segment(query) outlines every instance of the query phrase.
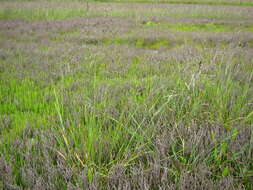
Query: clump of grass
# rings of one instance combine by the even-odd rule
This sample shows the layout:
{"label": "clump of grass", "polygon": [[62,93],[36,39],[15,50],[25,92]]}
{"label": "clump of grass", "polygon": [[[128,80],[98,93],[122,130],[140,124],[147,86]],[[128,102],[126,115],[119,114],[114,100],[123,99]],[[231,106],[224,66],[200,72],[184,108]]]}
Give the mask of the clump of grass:
{"label": "clump of grass", "polygon": [[[231,57],[235,62],[228,64],[222,55],[214,58],[222,61],[215,64],[211,63],[213,67],[212,71],[205,70],[209,63],[214,57],[206,55],[203,60],[204,64],[196,60],[190,65],[188,72],[184,74],[186,67],[172,62],[170,74],[165,77],[159,75],[155,77],[151,67],[145,64],[144,59],[135,56],[123,80],[119,76],[113,79],[114,82],[107,81],[103,73],[106,67],[92,61],[98,59],[92,55],[90,63],[82,63],[90,72],[91,81],[74,92],[71,86],[74,78],[62,75],[62,79],[57,84],[51,83],[48,93],[52,98],[49,105],[43,103],[46,97],[43,92],[36,90],[33,96],[33,82],[25,80],[14,88],[14,83],[6,82],[10,85],[9,90],[2,94],[2,98],[15,97],[22,100],[21,104],[11,110],[12,102],[2,108],[2,113],[8,114],[12,112],[16,118],[20,113],[28,115],[22,119],[18,117],[19,125],[11,124],[12,131],[2,133],[8,136],[12,134],[13,138],[8,141],[1,142],[2,155],[13,168],[14,174],[12,181],[5,185],[10,185],[34,188],[38,186],[51,188],[86,187],[93,185],[97,188],[110,184],[116,187],[128,183],[136,187],[148,185],[155,188],[158,184],[167,187],[171,184],[187,189],[187,183],[192,179],[194,183],[200,183],[211,190],[226,178],[231,179],[235,176],[242,175],[243,180],[239,183],[235,181],[225,183],[225,187],[232,187],[236,188],[241,184],[245,189],[250,189],[251,153],[251,133],[243,132],[251,130],[250,125],[252,121],[252,110],[248,105],[252,98],[250,93],[252,88],[248,78],[242,83],[237,80],[237,71],[246,69],[245,65],[236,64],[236,57]],[[145,180],[152,179],[153,183],[147,182],[141,185],[139,181],[133,182],[131,175],[142,175]],[[203,166],[212,174],[203,178],[196,171],[202,171]],[[19,135],[17,149],[8,152],[10,146]],[[120,176],[115,176],[114,171],[116,166],[121,168]],[[85,184],[80,182],[84,174],[86,180]],[[155,176],[152,172],[159,172],[160,177]],[[38,109],[33,100],[38,100]],[[141,172],[143,170],[151,171],[146,174]],[[44,129],[35,126],[46,125]],[[0,88],[3,93],[7,88]],[[48,163],[42,167],[41,162]],[[125,182],[119,182],[120,179],[125,179]],[[210,77],[211,72],[216,77]],[[147,72],[145,78],[141,76]],[[43,122],[43,117],[48,119]]]}

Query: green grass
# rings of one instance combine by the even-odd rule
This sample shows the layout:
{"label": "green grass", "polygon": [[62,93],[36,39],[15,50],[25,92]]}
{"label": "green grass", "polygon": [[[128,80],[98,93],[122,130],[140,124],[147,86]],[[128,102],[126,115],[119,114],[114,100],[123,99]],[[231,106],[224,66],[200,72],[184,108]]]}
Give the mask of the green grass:
{"label": "green grass", "polygon": [[161,22],[163,23],[148,21],[143,25],[148,26],[161,27],[179,31],[184,31],[189,32],[187,31],[194,32],[227,32],[238,31],[236,32],[243,31],[252,32],[253,25],[238,26],[229,24],[225,24],[207,23],[199,23],[195,24],[189,23],[167,23]]}
{"label": "green grass", "polygon": [[1,9],[0,14],[0,19],[11,19],[20,18],[28,20],[53,20],[70,18],[83,17],[87,16],[85,8],[36,8],[32,9],[12,8],[7,8],[5,9]]}
{"label": "green grass", "polygon": [[11,115],[14,121],[12,127],[13,128],[8,129],[8,133],[4,135],[7,142],[16,138],[21,133],[19,133],[26,125],[27,120],[34,120],[39,122],[43,122],[44,116],[52,112],[52,105],[44,99],[47,95],[47,90],[40,90],[36,84],[28,79],[20,81],[10,79],[7,83],[3,81],[0,82],[0,86],[1,90],[0,98],[1,102],[0,115]]}
{"label": "green grass", "polygon": [[174,47],[170,44],[169,40],[156,40],[138,39],[125,39],[118,38],[114,39],[104,40],[104,42],[101,42],[108,45],[112,44],[125,45],[129,45],[134,46],[138,48],[153,49],[159,49],[163,47],[166,48],[170,48]]}
{"label": "green grass", "polygon": [[76,4],[75,6],[68,6],[70,7],[60,5],[52,4],[52,7],[48,4],[44,6],[39,6],[35,4],[32,6],[25,6],[25,4],[13,4],[14,6],[10,4],[6,6],[0,7],[0,19],[23,19],[32,21],[39,20],[58,20],[70,18],[85,17],[122,17],[127,18],[129,17],[139,19],[157,17],[187,18],[195,18],[224,19],[251,19],[252,16],[244,12],[240,11],[231,11],[228,9],[215,9],[215,7],[204,7],[206,8],[198,7],[194,9],[185,7],[171,8],[171,9],[160,7],[151,10],[143,9],[139,3],[135,10],[128,6],[124,6],[124,4],[119,4],[115,3],[109,4],[104,3],[108,10],[105,9],[104,10],[100,3],[90,3],[88,10],[85,3]]}

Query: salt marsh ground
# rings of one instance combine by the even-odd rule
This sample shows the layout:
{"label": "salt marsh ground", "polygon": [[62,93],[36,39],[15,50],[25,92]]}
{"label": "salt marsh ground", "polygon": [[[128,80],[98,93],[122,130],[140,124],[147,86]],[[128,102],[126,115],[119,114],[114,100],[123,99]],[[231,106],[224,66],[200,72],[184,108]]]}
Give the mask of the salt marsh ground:
{"label": "salt marsh ground", "polygon": [[253,186],[253,5],[252,0],[173,0],[155,1],[151,0],[104,2],[58,1],[1,1],[0,0],[0,189],[68,190],[91,189],[136,189],[207,190],[220,189],[235,190],[242,189],[251,190]]}

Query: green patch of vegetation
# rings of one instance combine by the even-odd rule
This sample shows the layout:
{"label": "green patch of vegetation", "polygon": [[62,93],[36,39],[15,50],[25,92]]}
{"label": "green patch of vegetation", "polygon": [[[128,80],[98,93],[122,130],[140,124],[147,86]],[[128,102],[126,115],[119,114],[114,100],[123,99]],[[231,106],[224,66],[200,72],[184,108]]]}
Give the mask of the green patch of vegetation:
{"label": "green patch of vegetation", "polygon": [[50,47],[49,47],[45,45],[40,45],[38,49],[41,51],[45,52],[49,52]]}
{"label": "green patch of vegetation", "polygon": [[0,40],[6,40],[6,37],[4,35],[0,34]]}
{"label": "green patch of vegetation", "polygon": [[21,81],[12,80],[8,82],[8,86],[5,84],[1,84],[1,99],[5,97],[9,97],[3,101],[2,100],[2,105],[0,109],[0,113],[6,113],[11,114],[16,112],[14,111],[27,112],[31,112],[40,113],[41,111],[45,112],[46,109],[47,111],[48,104],[40,99],[42,98],[40,90],[35,86],[37,85],[32,82],[27,80]]}
{"label": "green patch of vegetation", "polygon": [[158,26],[166,28],[173,30],[181,31],[202,32],[224,32],[239,31],[243,31],[252,32],[252,27],[251,25],[237,26],[228,24],[224,24],[206,23],[200,23],[196,24],[188,23],[170,23],[158,22],[148,21],[143,24],[146,26]]}
{"label": "green patch of vegetation", "polygon": [[53,20],[71,18],[82,17],[86,17],[87,13],[86,9],[82,7],[78,8],[60,7],[56,8],[0,8],[0,19],[11,19],[20,18],[28,20]]}
{"label": "green patch of vegetation", "polygon": [[7,133],[4,133],[5,138],[13,140],[19,135],[22,129],[26,127],[27,121],[31,120],[32,122],[36,121],[41,122],[45,116],[52,112],[53,103],[47,100],[46,97],[49,97],[50,95],[47,90],[40,90],[38,85],[33,82],[27,79],[20,81],[14,79],[10,79],[8,82],[4,81],[0,81],[0,115],[10,115],[13,121],[11,128],[8,128]]}
{"label": "green patch of vegetation", "polygon": [[248,25],[250,26],[246,26],[247,30],[251,32],[253,32],[253,25]]}
{"label": "green patch of vegetation", "polygon": [[105,40],[104,43],[107,44],[121,44],[132,45],[138,48],[156,49],[159,49],[163,47],[165,48],[169,48],[173,47],[169,42],[169,40],[162,40],[156,39],[158,40],[144,39],[123,39],[117,38],[119,39],[109,40]]}
{"label": "green patch of vegetation", "polygon": [[[240,6],[253,6],[253,2],[246,0],[247,1],[233,0],[232,1],[226,0],[190,0],[114,0],[117,2],[132,2],[149,3],[162,3],[167,4],[165,3],[172,4],[195,4],[212,5],[228,5],[233,6],[231,5]],[[113,0],[103,0],[100,1],[106,2],[113,2]],[[99,1],[101,0],[95,0],[95,1]]]}

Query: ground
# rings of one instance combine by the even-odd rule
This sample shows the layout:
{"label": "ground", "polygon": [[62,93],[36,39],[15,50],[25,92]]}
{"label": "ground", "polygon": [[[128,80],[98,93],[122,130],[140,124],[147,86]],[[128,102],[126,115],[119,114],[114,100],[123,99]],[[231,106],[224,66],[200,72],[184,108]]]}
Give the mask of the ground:
{"label": "ground", "polygon": [[166,0],[162,1],[144,0],[129,2],[124,1],[108,2],[50,1],[1,1],[0,0],[0,189],[47,189],[51,190],[64,189],[176,189],[180,190],[197,189],[209,190],[218,189],[253,189],[253,22],[253,3],[249,0],[215,0]]}

